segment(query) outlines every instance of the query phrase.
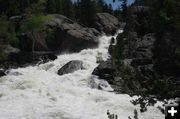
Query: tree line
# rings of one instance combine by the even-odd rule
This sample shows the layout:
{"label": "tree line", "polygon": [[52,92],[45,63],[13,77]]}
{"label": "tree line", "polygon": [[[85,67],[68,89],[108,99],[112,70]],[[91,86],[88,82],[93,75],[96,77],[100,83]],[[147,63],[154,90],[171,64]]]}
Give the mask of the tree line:
{"label": "tree line", "polygon": [[75,1],[69,0],[0,0],[0,14],[1,16],[5,15],[8,17],[14,16],[16,15],[20,15],[25,14],[23,15],[40,14],[61,14],[66,16],[72,19],[80,22],[86,25],[90,25],[93,20],[97,12],[107,12],[112,14],[113,13],[113,9],[111,4],[105,4],[107,3],[103,1],[105,0],[79,0]]}

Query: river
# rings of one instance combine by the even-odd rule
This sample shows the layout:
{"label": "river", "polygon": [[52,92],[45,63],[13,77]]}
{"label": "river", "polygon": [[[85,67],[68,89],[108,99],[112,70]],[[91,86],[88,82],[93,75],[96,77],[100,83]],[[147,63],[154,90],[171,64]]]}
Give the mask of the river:
{"label": "river", "polygon": [[[108,119],[107,114],[106,115],[108,109],[110,112],[118,115],[118,119],[128,119],[128,115],[133,118],[134,112],[134,108],[138,110],[139,119],[164,119],[164,116],[156,107],[162,103],[158,103],[153,107],[148,107],[147,112],[141,113],[139,112],[140,106],[135,106],[129,101],[137,97],[131,97],[126,94],[117,94],[113,92],[107,92],[112,90],[110,86],[107,82],[100,80],[96,77],[91,74],[94,69],[98,64],[96,60],[98,54],[102,55],[103,61],[110,57],[108,53],[108,49],[110,42],[111,38],[117,36],[117,34],[114,36],[106,36],[104,35],[99,38],[99,47],[94,49],[85,49],[78,53],[67,54],[63,54],[59,55],[57,59],[53,61],[47,63],[34,66],[29,66],[24,68],[12,69],[9,71],[8,75],[0,78],[0,119]],[[83,61],[83,66],[86,67],[82,70],[79,70],[72,73],[63,75],[61,76],[57,75],[57,71],[64,65],[71,60],[79,60]],[[104,83],[104,90],[99,90],[93,87],[98,83]],[[122,32],[121,29],[118,33]]]}

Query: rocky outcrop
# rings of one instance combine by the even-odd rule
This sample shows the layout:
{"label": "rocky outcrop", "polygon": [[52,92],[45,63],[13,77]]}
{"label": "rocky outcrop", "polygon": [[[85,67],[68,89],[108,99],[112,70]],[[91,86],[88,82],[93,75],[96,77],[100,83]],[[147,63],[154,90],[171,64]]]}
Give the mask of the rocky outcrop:
{"label": "rocky outcrop", "polygon": [[108,61],[104,61],[100,63],[98,67],[96,67],[92,73],[94,75],[99,76],[100,79],[104,79],[107,80],[111,85],[113,83],[115,70],[113,66],[112,65],[112,61],[110,60],[106,60]]}
{"label": "rocky outcrop", "polygon": [[72,73],[77,70],[83,69],[83,62],[78,60],[73,60],[71,61],[66,64],[61,68],[58,70],[58,75],[63,75],[68,73]]}
{"label": "rocky outcrop", "polygon": [[97,29],[84,27],[77,23],[73,21],[62,15],[55,14],[53,15],[49,15],[51,18],[51,20],[45,24],[48,26],[48,27],[53,29],[55,37],[51,40],[54,40],[49,43],[53,45],[49,45],[50,48],[56,51],[63,52],[77,52],[83,49],[88,48],[92,48],[97,46],[98,44],[98,36],[101,34],[96,30]]}
{"label": "rocky outcrop", "polygon": [[20,40],[20,48],[21,50],[29,52],[32,51],[33,40],[35,40],[35,45],[34,50],[37,51],[54,51],[58,53],[65,52],[77,52],[83,49],[88,48],[93,48],[97,46],[98,44],[98,37],[100,34],[96,29],[92,28],[85,27],[70,19],[62,15],[58,14],[52,14],[50,15],[46,15],[50,18],[44,23],[44,27],[43,27],[37,32],[35,32],[32,36],[32,33],[22,33],[18,36]]}
{"label": "rocky outcrop", "polygon": [[108,13],[97,13],[96,15],[94,28],[98,29],[100,32],[103,32],[107,34],[107,35],[111,35],[115,33],[116,33],[117,30],[121,27],[122,27],[120,24],[120,23],[117,18],[112,15]]}
{"label": "rocky outcrop", "polygon": [[180,87],[178,86],[179,82],[180,60],[180,48],[179,35],[178,31],[173,32],[168,29],[164,29],[157,32],[154,28],[153,24],[151,18],[152,9],[144,6],[133,6],[128,8],[128,14],[126,22],[127,22],[123,33],[118,35],[117,40],[117,44],[114,48],[112,45],[109,49],[110,54],[115,62],[116,70],[116,74],[113,81],[115,85],[113,88],[119,92],[125,92],[129,94],[139,94],[152,95],[152,94],[164,97],[178,96],[179,91]]}

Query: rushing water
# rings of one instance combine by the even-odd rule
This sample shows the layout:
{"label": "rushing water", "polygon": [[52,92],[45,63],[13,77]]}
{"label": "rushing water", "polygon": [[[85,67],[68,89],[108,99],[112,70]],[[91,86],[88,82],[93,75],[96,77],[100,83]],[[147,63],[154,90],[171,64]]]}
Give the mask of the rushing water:
{"label": "rushing water", "polygon": [[[98,48],[94,49],[85,49],[78,53],[68,54],[59,55],[57,60],[43,64],[35,66],[31,66],[24,68],[12,69],[7,76],[0,78],[0,119],[108,119],[106,114],[107,110],[118,115],[118,119],[128,119],[128,115],[129,116],[133,117],[134,108],[135,109],[139,110],[139,106],[135,106],[129,102],[133,99],[133,98],[125,94],[116,94],[112,92],[103,91],[106,90],[112,90],[110,86],[103,80],[99,80],[95,77],[91,75],[93,69],[97,66],[96,59],[98,54],[102,54],[102,58],[105,60],[109,57],[108,52],[108,48],[111,38],[118,36],[117,35],[109,37],[103,36],[99,38],[100,43]],[[76,71],[74,73],[68,74],[61,76],[57,75],[57,71],[65,64],[72,60],[79,60],[83,61],[85,69]],[[155,107],[149,107],[147,112],[143,113],[138,112],[139,119],[164,119],[164,115]],[[103,83],[104,86],[104,90],[100,90],[93,88],[96,83]]]}

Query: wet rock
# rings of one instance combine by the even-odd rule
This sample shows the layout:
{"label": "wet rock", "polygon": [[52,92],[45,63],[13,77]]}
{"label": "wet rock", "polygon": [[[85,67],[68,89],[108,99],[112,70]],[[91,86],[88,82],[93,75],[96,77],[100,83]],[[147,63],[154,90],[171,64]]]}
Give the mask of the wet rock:
{"label": "wet rock", "polygon": [[62,67],[58,70],[58,75],[63,75],[69,73],[73,73],[73,72],[78,70],[83,69],[83,62],[79,60],[73,60],[69,62]]}

